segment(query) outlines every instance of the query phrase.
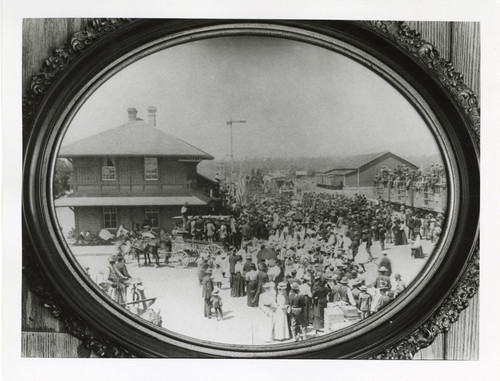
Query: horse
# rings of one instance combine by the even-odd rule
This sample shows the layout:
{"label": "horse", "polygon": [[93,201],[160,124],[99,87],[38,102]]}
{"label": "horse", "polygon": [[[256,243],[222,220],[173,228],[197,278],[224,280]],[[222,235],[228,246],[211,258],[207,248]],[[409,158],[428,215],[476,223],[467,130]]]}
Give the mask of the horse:
{"label": "horse", "polygon": [[140,260],[140,254],[142,253],[144,256],[144,266],[151,264],[151,260],[150,253],[148,249],[148,243],[143,240],[136,240],[131,247],[131,249],[133,252],[137,260],[138,266],[141,267]]}

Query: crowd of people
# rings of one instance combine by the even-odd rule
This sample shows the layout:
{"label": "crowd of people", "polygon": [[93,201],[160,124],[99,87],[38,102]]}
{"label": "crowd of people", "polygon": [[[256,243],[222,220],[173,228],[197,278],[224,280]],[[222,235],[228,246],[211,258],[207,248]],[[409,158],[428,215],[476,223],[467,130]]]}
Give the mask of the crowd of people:
{"label": "crowd of people", "polygon": [[398,167],[391,170],[390,168],[384,167],[375,175],[374,181],[374,185],[383,184],[393,188],[403,187],[407,189],[411,187],[421,190],[427,189],[439,183],[441,186],[446,185],[446,178],[445,169],[442,164],[437,163],[430,166],[430,171],[423,172],[421,168],[413,169],[405,165],[398,165]]}
{"label": "crowd of people", "polygon": [[[198,260],[198,275],[203,291],[205,317],[210,318],[214,312],[213,301],[214,293],[218,295],[225,277],[229,280],[231,291],[230,296],[235,298],[246,297],[248,307],[257,308],[262,312],[263,341],[280,340],[304,340],[311,330],[315,336],[332,327],[325,327],[325,310],[329,304],[345,309],[354,309],[357,319],[363,319],[382,309],[398,296],[407,287],[399,274],[395,274],[385,248],[387,244],[406,245],[412,240],[411,253],[413,258],[420,258],[424,256],[421,239],[437,240],[443,220],[443,216],[423,215],[408,210],[404,213],[393,210],[392,205],[380,201],[371,203],[365,196],[357,195],[350,197],[342,194],[320,193],[304,193],[300,199],[278,194],[270,196],[257,194],[245,205],[233,204],[230,217],[220,222],[219,229],[205,228],[213,223],[209,220],[200,225],[205,235],[213,230],[214,238],[229,249],[228,255],[223,253]],[[367,275],[370,265],[378,275],[371,280]],[[376,259],[372,253],[374,245],[379,245],[376,251],[381,253],[381,257]],[[216,318],[223,318],[221,310]]]}

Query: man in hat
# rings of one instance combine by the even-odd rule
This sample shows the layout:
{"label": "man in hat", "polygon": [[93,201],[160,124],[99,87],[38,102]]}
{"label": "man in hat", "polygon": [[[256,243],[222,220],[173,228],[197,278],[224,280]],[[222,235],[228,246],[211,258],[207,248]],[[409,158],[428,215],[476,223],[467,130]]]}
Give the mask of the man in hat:
{"label": "man in hat", "polygon": [[219,294],[219,288],[215,288],[212,292],[212,295],[210,299],[210,302],[213,307],[215,316],[217,319],[219,321],[223,319],[222,304],[222,300]]}
{"label": "man in hat", "polygon": [[380,295],[380,296],[377,303],[377,311],[379,311],[389,304],[392,300],[392,299],[388,294],[389,287],[387,283],[383,282],[381,282],[379,287]]}
{"label": "man in hat", "polygon": [[383,284],[387,285],[388,289],[391,289],[392,287],[390,279],[386,274],[387,269],[385,267],[381,266],[378,270],[379,274],[376,279],[375,284],[375,288],[380,289],[381,284]]}
{"label": "man in hat", "polygon": [[380,260],[379,267],[384,267],[386,270],[385,276],[386,274],[389,278],[390,277],[392,273],[392,265],[391,261],[388,257],[388,255],[386,251],[382,252],[383,255],[381,259]]}
{"label": "man in hat", "polygon": [[380,243],[381,249],[383,252],[385,249],[385,242],[387,229],[385,228],[383,224],[379,224],[378,227],[378,231]]}
{"label": "man in hat", "polygon": [[330,293],[329,300],[333,302],[337,302],[341,301],[349,304],[355,306],[356,304],[351,290],[348,286],[348,281],[347,277],[343,277],[338,284],[333,287]]}
{"label": "man in hat", "polygon": [[359,296],[361,293],[360,286],[361,286],[363,282],[360,278],[356,278],[352,280],[351,281],[351,289],[352,295],[356,305],[358,304]]}
{"label": "man in hat", "polygon": [[211,309],[212,307],[211,299],[214,288],[212,277],[212,270],[213,269],[209,268],[205,270],[205,275],[202,281],[202,296],[204,300],[204,316],[209,319],[211,319],[212,315]]}
{"label": "man in hat", "polygon": [[300,287],[298,283],[291,284],[291,288],[288,301],[291,309],[290,316],[290,322],[292,337],[295,341],[304,340],[306,339],[306,328],[304,324],[303,317],[303,313],[304,301],[302,297],[299,292],[299,287]]}
{"label": "man in hat", "polygon": [[304,304],[303,309],[303,322],[305,327],[312,323],[312,299],[311,282],[307,275],[301,278],[302,282],[299,285],[299,294],[302,295]]}
{"label": "man in hat", "polygon": [[359,287],[360,291],[360,292],[357,303],[357,308],[361,311],[362,315],[362,319],[366,319],[370,314],[372,300],[372,296],[367,292],[367,286],[363,285]]}
{"label": "man in hat", "polygon": [[113,255],[108,258],[108,264],[105,270],[104,281],[101,286],[108,294],[113,297],[116,302],[121,303],[125,303],[125,296],[126,288],[124,282],[127,278],[117,270],[115,265],[117,260],[117,256]]}
{"label": "man in hat", "polygon": [[117,261],[115,264],[115,269],[122,275],[124,279],[130,279],[131,277],[124,261],[124,257],[122,253],[119,253],[116,255]]}

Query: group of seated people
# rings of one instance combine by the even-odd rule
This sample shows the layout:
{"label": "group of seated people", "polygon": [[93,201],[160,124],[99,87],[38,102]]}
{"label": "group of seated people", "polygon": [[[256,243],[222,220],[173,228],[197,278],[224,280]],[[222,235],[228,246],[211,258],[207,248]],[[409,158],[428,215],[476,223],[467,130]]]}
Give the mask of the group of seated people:
{"label": "group of seated people", "polygon": [[426,189],[437,184],[446,184],[446,175],[444,167],[442,164],[432,164],[430,170],[424,173],[420,168],[413,170],[406,166],[399,166],[395,169],[392,170],[384,166],[375,176],[374,181],[374,185],[384,184],[392,188],[397,188],[402,187],[408,189],[411,187],[418,189]]}

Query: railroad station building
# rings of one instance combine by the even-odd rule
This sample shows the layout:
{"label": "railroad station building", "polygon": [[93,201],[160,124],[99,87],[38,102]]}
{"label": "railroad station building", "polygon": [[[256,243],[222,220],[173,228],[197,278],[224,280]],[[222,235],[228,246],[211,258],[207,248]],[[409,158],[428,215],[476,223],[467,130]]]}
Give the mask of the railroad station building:
{"label": "railroad station building", "polygon": [[137,109],[128,108],[128,123],[113,128],[62,147],[58,157],[69,160],[73,168],[71,184],[72,193],[55,201],[55,207],[70,207],[75,215],[75,232],[88,231],[94,235],[104,228],[115,234],[117,228],[122,225],[129,230],[147,224],[158,230],[164,228],[169,231],[174,227],[173,217],[180,215],[181,206],[187,202],[189,214],[208,214],[213,210],[214,200],[211,196],[211,191],[217,182],[197,173],[197,166],[203,160],[214,160],[213,156],[167,133],[156,125],[156,108],[151,106],[148,109],[148,123],[137,117]]}
{"label": "railroad station building", "polygon": [[402,166],[407,166],[413,170],[417,169],[417,166],[402,158],[390,152],[383,152],[379,153],[367,154],[347,157],[340,161],[332,163],[332,167],[321,170],[316,172],[316,180],[317,186],[330,189],[342,189],[345,187],[372,187],[375,175],[384,167],[392,169]]}

